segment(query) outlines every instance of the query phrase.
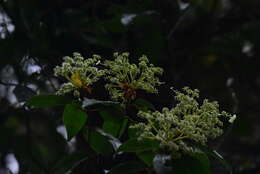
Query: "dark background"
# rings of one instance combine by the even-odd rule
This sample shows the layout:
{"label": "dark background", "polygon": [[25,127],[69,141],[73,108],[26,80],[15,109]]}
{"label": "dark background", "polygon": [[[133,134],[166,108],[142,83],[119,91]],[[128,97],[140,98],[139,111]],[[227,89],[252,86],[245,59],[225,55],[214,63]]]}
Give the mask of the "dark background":
{"label": "dark background", "polygon": [[[42,110],[29,110],[20,103],[36,94],[53,93],[62,81],[53,76],[53,68],[61,63],[63,56],[71,56],[73,52],[80,52],[86,57],[98,54],[105,58],[111,58],[114,52],[130,52],[131,61],[135,62],[140,55],[146,54],[155,65],[160,66],[165,70],[162,80],[168,83],[161,87],[159,95],[148,98],[159,108],[164,105],[169,106],[173,98],[169,89],[172,85],[178,89],[184,86],[188,86],[199,89],[203,97],[219,101],[221,108],[232,113],[236,113],[238,118],[232,127],[228,129],[226,135],[209,144],[220,152],[233,167],[234,173],[245,174],[255,174],[260,172],[260,116],[260,73],[259,69],[260,23],[260,0],[187,0],[183,1],[169,0],[72,0],[0,0],[0,144],[0,169],[10,164],[14,156],[19,164],[20,173],[51,173],[50,171],[64,153],[68,153],[68,146],[65,140],[56,130],[61,123],[62,108],[49,108]],[[88,173],[86,167],[82,167],[78,173]],[[100,92],[97,96],[102,94],[103,87],[95,86]],[[218,171],[218,166],[214,166],[216,173],[223,173]],[[77,144],[76,148],[80,149]]]}

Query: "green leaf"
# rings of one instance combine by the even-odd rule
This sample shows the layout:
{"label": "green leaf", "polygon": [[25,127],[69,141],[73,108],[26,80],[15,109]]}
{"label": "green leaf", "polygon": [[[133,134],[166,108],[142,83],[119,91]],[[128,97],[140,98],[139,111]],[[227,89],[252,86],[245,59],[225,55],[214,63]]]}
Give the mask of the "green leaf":
{"label": "green leaf", "polygon": [[137,152],[136,154],[143,162],[149,166],[152,166],[154,157],[155,157],[156,153],[152,151],[144,151],[140,152]]}
{"label": "green leaf", "polygon": [[86,112],[82,111],[77,105],[73,103],[74,104],[67,104],[64,110],[63,115],[63,121],[67,131],[68,136],[68,140],[69,140],[74,136],[82,129],[85,124],[87,119],[87,115]]}
{"label": "green leaf", "polygon": [[136,161],[127,161],[129,162],[122,163],[116,166],[109,171],[108,174],[135,174],[139,172],[143,169],[144,169],[145,165],[143,163]]}
{"label": "green leaf", "polygon": [[202,151],[198,149],[194,152],[189,154],[191,155],[191,156],[199,162],[201,166],[201,170],[206,174],[207,173],[211,173],[210,170],[210,163],[208,158],[206,154]]}
{"label": "green leaf", "polygon": [[156,149],[159,147],[159,142],[154,140],[146,139],[139,141],[136,139],[129,139],[126,143],[123,144],[119,147],[118,151],[129,152],[138,152],[145,151],[149,150]]}
{"label": "green leaf", "polygon": [[155,108],[152,103],[151,103],[148,101],[144,99],[139,98],[137,99],[133,102],[133,105],[139,110],[146,111],[151,110],[155,110]]}
{"label": "green leaf", "polygon": [[120,123],[118,123],[111,121],[105,121],[103,124],[102,128],[105,132],[114,136],[115,137],[117,137],[119,131],[121,126]]}
{"label": "green leaf", "polygon": [[106,154],[108,153],[112,153],[114,151],[113,148],[112,144],[109,141],[108,137],[105,136],[101,134],[95,130],[90,129],[86,129],[88,130],[84,133],[84,136],[86,140],[89,144],[90,146],[95,152],[100,153]]}
{"label": "green leaf", "polygon": [[77,153],[75,154],[67,155],[63,158],[57,162],[57,163],[53,168],[51,173],[60,174],[64,174],[71,173],[73,169],[74,168],[80,164],[81,162],[86,160],[87,158],[87,156],[83,153]]}
{"label": "green leaf", "polygon": [[121,130],[122,131],[123,131],[122,129],[125,123],[124,124],[125,118],[124,120],[124,115],[121,111],[120,108],[118,108],[114,106],[112,108],[112,106],[110,107],[106,107],[102,108],[99,112],[103,119],[104,120],[102,128],[105,132],[114,136],[114,137],[118,137],[120,133],[122,134]]}
{"label": "green leaf", "polygon": [[214,151],[209,151],[207,152],[209,156],[213,157],[215,159],[224,167],[225,167],[227,171],[229,171],[230,174],[232,174],[232,167],[230,165],[218,152]]}
{"label": "green leaf", "polygon": [[127,129],[128,121],[130,121],[126,118],[125,118],[122,123],[121,126],[118,137],[119,138],[122,136]]}
{"label": "green leaf", "polygon": [[137,132],[138,134],[139,129],[135,128],[130,128],[129,126],[128,131],[128,136],[132,139],[133,138],[137,138],[138,137]]}
{"label": "green leaf", "polygon": [[[184,155],[179,159],[173,160],[172,164],[173,172],[175,174],[211,174],[211,172],[209,164],[209,160],[207,156],[204,152],[197,150],[195,152]],[[188,168],[187,166],[188,163]]]}
{"label": "green leaf", "polygon": [[37,95],[39,96],[35,96],[28,100],[26,103],[31,106],[38,107],[50,107],[60,105],[65,105],[71,102],[71,100],[63,96],[51,95]]}
{"label": "green leaf", "polygon": [[214,150],[212,150],[205,146],[199,146],[198,148],[202,150],[204,152],[210,157],[211,157],[218,162],[231,174],[232,174],[232,168],[230,164],[216,151]]}

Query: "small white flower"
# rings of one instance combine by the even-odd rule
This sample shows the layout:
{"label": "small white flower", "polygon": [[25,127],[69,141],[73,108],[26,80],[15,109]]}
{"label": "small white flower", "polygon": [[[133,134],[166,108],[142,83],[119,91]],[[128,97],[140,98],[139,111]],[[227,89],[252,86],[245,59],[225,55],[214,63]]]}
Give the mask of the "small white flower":
{"label": "small white flower", "polygon": [[229,123],[233,123],[236,119],[236,115],[233,115],[231,118],[230,116]]}
{"label": "small white flower", "polygon": [[101,62],[99,59],[96,64],[97,65],[99,65]]}

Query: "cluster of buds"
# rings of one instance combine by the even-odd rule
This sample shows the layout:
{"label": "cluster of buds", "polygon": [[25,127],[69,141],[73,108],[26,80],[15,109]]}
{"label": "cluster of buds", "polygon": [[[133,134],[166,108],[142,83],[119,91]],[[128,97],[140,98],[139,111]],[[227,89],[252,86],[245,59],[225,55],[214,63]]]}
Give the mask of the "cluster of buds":
{"label": "cluster of buds", "polygon": [[69,57],[63,57],[64,61],[61,66],[57,66],[54,68],[54,72],[55,76],[61,76],[65,78],[68,82],[65,83],[61,85],[60,89],[57,91],[57,95],[63,95],[67,93],[73,92],[74,96],[79,97],[80,97],[80,93],[83,91],[87,93],[91,93],[92,90],[91,85],[96,82],[103,76],[104,76],[105,72],[104,70],[100,70],[97,66],[100,62],[101,57],[97,55],[95,55],[91,58],[85,59],[78,53],[74,53],[73,58]]}
{"label": "cluster of buds", "polygon": [[197,100],[199,97],[199,90],[192,90],[187,87],[183,88],[184,93],[175,90],[175,98],[178,103],[176,106],[170,109],[166,108],[162,108],[162,112],[157,111],[153,112],[145,112],[141,111],[137,114],[148,122],[146,123],[138,123],[130,127],[137,129],[138,133],[139,139],[154,139],[159,141],[164,148],[165,146],[174,151],[182,150],[183,151],[189,151],[193,148],[186,142],[192,141],[204,145],[208,141],[208,137],[213,139],[219,136],[223,133],[222,126],[223,128],[223,122],[221,117],[225,117],[229,119],[229,122],[233,122],[235,120],[236,116],[228,113],[224,111],[220,112],[218,103],[216,101],[210,102],[206,98],[200,106]]}
{"label": "cluster of buds", "polygon": [[158,67],[154,67],[154,65],[149,63],[148,59],[144,54],[141,58],[140,56],[138,65],[129,63],[129,54],[125,53],[121,54],[115,53],[114,56],[115,59],[113,61],[107,60],[103,63],[107,67],[106,71],[108,75],[105,78],[110,82],[106,84],[106,88],[107,88],[110,94],[112,99],[119,100],[123,99],[123,102],[130,101],[135,99],[137,94],[135,90],[143,90],[149,93],[156,93],[159,91],[155,88],[162,84],[157,76],[163,74],[163,69]]}
{"label": "cluster of buds", "polygon": [[[62,65],[55,67],[54,72],[56,76],[61,76],[66,78],[68,82],[63,84],[57,92],[58,95],[63,95],[67,93],[73,92],[76,97],[80,96],[81,89],[85,90],[85,92],[91,93],[91,85],[96,82],[102,77],[107,81],[106,88],[107,88],[112,99],[116,100],[120,100],[124,102],[131,101],[135,99],[137,95],[137,91],[135,90],[141,89],[149,93],[158,93],[156,86],[162,84],[157,76],[158,75],[162,74],[163,70],[162,68],[156,67],[155,68],[153,64],[149,64],[149,60],[146,56],[142,56],[139,60],[139,65],[129,63],[129,53],[124,53],[120,54],[116,53],[114,55],[115,59],[110,61],[108,60],[101,62],[101,57],[96,55],[93,56],[93,58],[85,59],[78,53],[74,53],[73,58],[69,57],[64,57],[64,61]],[[98,64],[102,66],[102,69],[97,67]]]}

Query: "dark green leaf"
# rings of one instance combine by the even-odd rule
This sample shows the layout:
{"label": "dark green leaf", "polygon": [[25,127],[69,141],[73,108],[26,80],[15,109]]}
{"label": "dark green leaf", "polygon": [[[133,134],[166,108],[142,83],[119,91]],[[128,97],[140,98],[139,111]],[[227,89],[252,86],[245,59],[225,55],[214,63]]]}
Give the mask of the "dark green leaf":
{"label": "dark green leaf", "polygon": [[211,157],[218,162],[228,171],[232,174],[232,168],[228,162],[220,155],[217,151],[209,149],[208,147],[202,146],[198,146],[199,150],[200,149],[210,157]]}
{"label": "dark green leaf", "polygon": [[156,152],[150,151],[145,151],[141,152],[138,152],[136,153],[139,158],[146,164],[150,166],[153,164],[153,160],[156,154],[154,153]]}
{"label": "dark green leaf", "polygon": [[197,149],[195,152],[189,154],[195,159],[198,160],[198,161],[202,167],[202,169],[201,170],[205,172],[203,173],[210,173],[210,165],[209,160],[206,154],[202,151]]}
{"label": "dark green leaf", "polygon": [[85,138],[87,142],[88,142],[92,149],[98,153],[104,153],[104,154],[108,153],[112,153],[113,151],[113,147],[111,143],[109,141],[108,137],[105,136],[101,134],[95,130],[89,129],[88,128],[84,135]]}
{"label": "dark green leaf", "polygon": [[129,162],[122,163],[116,166],[109,171],[108,174],[136,174],[142,170],[145,166],[144,164],[137,161],[127,161]]}
{"label": "dark green leaf", "polygon": [[69,140],[74,136],[82,129],[85,124],[87,119],[87,115],[86,112],[82,111],[77,105],[73,103],[74,104],[67,104],[64,110],[63,115],[63,121],[67,131],[68,136],[68,140]]}
{"label": "dark green leaf", "polygon": [[137,138],[137,134],[139,130],[135,128],[128,128],[128,136],[132,139],[133,138]]}
{"label": "dark green leaf", "polygon": [[218,161],[221,165],[225,167],[227,171],[229,171],[230,174],[232,174],[232,167],[230,165],[218,152],[214,151],[208,151],[208,153],[207,151],[208,155],[212,157]]}
{"label": "dark green leaf", "polygon": [[102,128],[105,132],[110,134],[114,136],[114,137],[118,137],[120,133],[122,127],[124,123],[124,116],[120,109],[114,106],[115,107],[106,107],[101,110],[99,112],[103,119],[104,120]]}
{"label": "dark green leaf", "polygon": [[159,143],[158,141],[146,139],[139,141],[136,139],[129,139],[128,141],[119,147],[118,151],[129,152],[138,152],[145,151],[149,150],[156,149],[159,147]]}
{"label": "dark green leaf", "polygon": [[126,130],[127,130],[128,120],[129,119],[125,118],[122,123],[121,126],[118,137],[119,138],[123,135]]}
{"label": "dark green leaf", "polygon": [[[190,155],[184,155],[179,159],[173,160],[173,170],[174,174],[211,174],[210,166],[209,165],[209,161],[207,156],[204,152],[197,150],[197,151],[190,153],[188,154]],[[188,164],[188,168],[187,166]]]}
{"label": "dark green leaf", "polygon": [[72,171],[73,169],[74,168],[80,164],[81,162],[86,160],[87,158],[85,154],[83,153],[79,153],[75,154],[67,155],[59,161],[58,162],[54,167],[55,168],[53,168],[51,173],[60,174],[65,174]]}
{"label": "dark green leaf", "polygon": [[111,121],[105,121],[103,124],[102,128],[105,132],[114,136],[115,137],[117,137],[119,131],[121,126],[120,123],[118,123]]}
{"label": "dark green leaf", "polygon": [[71,102],[71,100],[63,96],[51,95],[37,95],[39,96],[35,96],[28,100],[27,103],[28,105],[36,107],[50,107],[60,105],[65,105]]}
{"label": "dark green leaf", "polygon": [[144,99],[138,98],[140,99],[136,99],[133,104],[134,104],[134,107],[135,105],[137,109],[144,111],[151,110],[155,110],[155,108],[152,103],[151,103],[148,101]]}

